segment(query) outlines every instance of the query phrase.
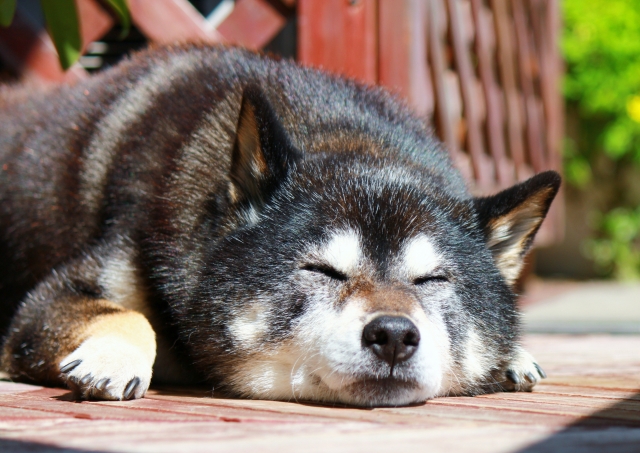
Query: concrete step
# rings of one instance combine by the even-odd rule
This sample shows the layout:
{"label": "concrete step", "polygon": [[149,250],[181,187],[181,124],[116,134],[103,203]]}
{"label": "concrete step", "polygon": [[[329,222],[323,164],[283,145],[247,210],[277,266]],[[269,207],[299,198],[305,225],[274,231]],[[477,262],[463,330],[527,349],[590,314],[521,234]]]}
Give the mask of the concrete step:
{"label": "concrete step", "polygon": [[640,334],[640,283],[601,282],[537,282],[529,293],[523,297],[524,331],[530,333],[571,333],[575,334],[598,333],[627,334]]}

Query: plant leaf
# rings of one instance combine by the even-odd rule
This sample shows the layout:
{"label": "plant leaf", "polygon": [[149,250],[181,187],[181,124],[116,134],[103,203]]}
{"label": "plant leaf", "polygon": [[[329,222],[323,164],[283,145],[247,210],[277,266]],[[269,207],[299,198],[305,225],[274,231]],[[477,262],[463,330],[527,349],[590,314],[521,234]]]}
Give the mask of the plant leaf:
{"label": "plant leaf", "polygon": [[74,0],[41,0],[41,4],[47,26],[57,51],[61,65],[65,70],[72,66],[80,57],[82,46],[82,40],[80,34],[78,16]]}
{"label": "plant leaf", "polygon": [[123,29],[122,31],[121,38],[123,38],[129,33],[131,22],[128,6],[126,0],[102,0],[107,4],[108,4],[117,16],[121,25]]}
{"label": "plant leaf", "polygon": [[0,26],[7,27],[11,24],[15,12],[16,6],[16,0],[0,0]]}

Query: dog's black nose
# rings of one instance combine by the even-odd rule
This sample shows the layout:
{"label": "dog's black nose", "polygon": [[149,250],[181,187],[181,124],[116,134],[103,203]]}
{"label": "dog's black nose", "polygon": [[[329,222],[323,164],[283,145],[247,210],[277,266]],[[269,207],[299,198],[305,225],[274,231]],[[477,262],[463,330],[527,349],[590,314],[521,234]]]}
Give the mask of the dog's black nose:
{"label": "dog's black nose", "polygon": [[394,366],[410,359],[417,349],[420,341],[420,334],[416,326],[407,318],[400,316],[381,316],[376,318],[366,325],[363,330],[363,343],[365,347],[369,348],[381,359],[388,363],[393,371]]}

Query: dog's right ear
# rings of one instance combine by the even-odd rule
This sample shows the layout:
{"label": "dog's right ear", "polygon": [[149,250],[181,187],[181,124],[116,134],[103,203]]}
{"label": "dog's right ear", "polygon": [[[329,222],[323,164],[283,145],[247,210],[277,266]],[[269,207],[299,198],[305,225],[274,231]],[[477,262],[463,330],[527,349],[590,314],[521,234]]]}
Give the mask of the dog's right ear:
{"label": "dog's right ear", "polygon": [[244,89],[232,158],[230,172],[230,196],[233,203],[249,203],[255,207],[260,208],[277,187],[283,181],[299,159],[300,154],[291,143],[275,112],[260,87],[256,85],[249,85]]}

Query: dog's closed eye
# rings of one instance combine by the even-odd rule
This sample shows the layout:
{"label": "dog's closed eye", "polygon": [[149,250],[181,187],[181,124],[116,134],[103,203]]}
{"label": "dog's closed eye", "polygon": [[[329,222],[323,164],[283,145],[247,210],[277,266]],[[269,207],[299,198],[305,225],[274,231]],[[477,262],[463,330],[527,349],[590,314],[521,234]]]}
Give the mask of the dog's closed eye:
{"label": "dog's closed eye", "polygon": [[449,281],[448,277],[441,275],[430,275],[426,276],[419,277],[413,280],[413,285],[425,285],[435,283],[445,283]]}
{"label": "dog's closed eye", "polygon": [[348,278],[348,276],[341,272],[327,265],[317,264],[307,264],[303,266],[302,265],[301,269],[307,271],[321,274],[333,280],[340,281],[346,281]]}

